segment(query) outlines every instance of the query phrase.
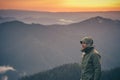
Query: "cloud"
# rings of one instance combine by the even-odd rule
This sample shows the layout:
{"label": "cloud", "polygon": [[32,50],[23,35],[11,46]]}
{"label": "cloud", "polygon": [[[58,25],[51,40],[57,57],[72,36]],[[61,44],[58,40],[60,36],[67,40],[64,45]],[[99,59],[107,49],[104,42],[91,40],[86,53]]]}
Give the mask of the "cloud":
{"label": "cloud", "polygon": [[16,71],[13,67],[9,66],[0,66],[0,73],[4,73],[10,70],[12,71]]}
{"label": "cloud", "polygon": [[59,23],[62,24],[67,24],[74,23],[74,21],[70,20],[63,19],[59,19]]}

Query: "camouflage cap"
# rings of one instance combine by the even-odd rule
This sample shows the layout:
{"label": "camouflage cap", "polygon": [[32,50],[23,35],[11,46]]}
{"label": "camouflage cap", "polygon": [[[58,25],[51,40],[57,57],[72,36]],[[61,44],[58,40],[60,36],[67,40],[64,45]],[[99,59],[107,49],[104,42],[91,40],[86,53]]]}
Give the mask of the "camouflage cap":
{"label": "camouflage cap", "polygon": [[89,47],[93,45],[93,39],[90,37],[85,37],[80,40],[81,45],[83,43],[87,44],[88,48]]}

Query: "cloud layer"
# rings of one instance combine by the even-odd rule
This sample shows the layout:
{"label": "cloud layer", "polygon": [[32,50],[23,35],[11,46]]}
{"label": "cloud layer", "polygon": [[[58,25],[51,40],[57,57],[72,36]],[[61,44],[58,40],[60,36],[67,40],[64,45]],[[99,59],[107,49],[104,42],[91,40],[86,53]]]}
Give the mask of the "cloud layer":
{"label": "cloud layer", "polygon": [[16,71],[13,67],[9,66],[0,66],[0,73],[4,73],[10,70],[12,71]]}
{"label": "cloud layer", "polygon": [[74,23],[74,21],[70,20],[63,19],[59,19],[59,23],[62,24],[67,24]]}

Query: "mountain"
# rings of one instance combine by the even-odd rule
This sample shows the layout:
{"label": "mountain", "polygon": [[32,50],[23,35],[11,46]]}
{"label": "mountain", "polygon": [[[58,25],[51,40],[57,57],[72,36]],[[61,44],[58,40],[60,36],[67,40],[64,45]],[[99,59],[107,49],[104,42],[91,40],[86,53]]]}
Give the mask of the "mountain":
{"label": "mountain", "polygon": [[[53,69],[41,72],[28,76],[25,76],[19,79],[20,80],[80,80],[80,76],[81,72],[80,73],[81,69],[80,71],[80,65],[76,63],[72,63],[74,64],[66,64],[53,68]],[[106,71],[102,71],[102,73],[101,80],[119,80],[120,78],[120,73],[119,75],[120,71],[120,67],[117,68],[116,68]]]}
{"label": "mountain", "polygon": [[65,64],[54,68],[49,70],[37,73],[29,76],[25,76],[20,79],[21,80],[79,80],[80,76],[80,68],[79,64],[75,63],[71,64]]}
{"label": "mountain", "polygon": [[9,21],[14,21],[16,19],[13,17],[1,17],[0,15],[0,23],[6,22]]}
{"label": "mountain", "polygon": [[120,73],[119,75],[120,71],[120,67],[118,67],[113,69],[105,71],[102,72],[102,76],[101,80],[119,80],[120,78]]}
{"label": "mountain", "polygon": [[99,16],[95,16],[97,17],[93,17],[78,23],[69,24],[71,25],[75,25],[79,24],[77,25],[81,24],[83,24],[81,25],[86,24],[84,25],[92,23],[93,25],[93,23],[97,25],[100,24],[104,24],[102,25],[106,24],[111,25],[109,24],[114,25],[118,25],[119,27],[120,23],[120,20],[114,20],[106,18],[101,17]]}
{"label": "mountain", "polygon": [[79,65],[81,61],[81,57],[80,44],[79,42],[81,38],[85,36],[89,36],[93,37],[95,46],[100,53],[102,57],[102,62],[101,60],[102,66],[102,70],[105,70],[113,68],[120,66],[120,62],[119,58],[120,56],[119,52],[120,44],[119,46],[120,35],[119,37],[120,31],[120,21],[118,20],[114,20],[97,16],[96,17],[92,17],[88,19],[81,22],[65,25],[51,25],[31,24],[27,24],[23,22],[19,21],[14,21],[2,23],[0,25],[0,65],[9,65],[14,67],[19,73],[19,74],[26,75],[33,74],[42,71],[51,69],[55,67],[63,64],[74,63],[79,63]]}
{"label": "mountain", "polygon": [[36,11],[32,11],[16,10],[0,10],[0,17],[4,18],[5,19],[0,19],[0,23],[8,21],[11,21],[16,20],[21,21],[27,23],[35,23],[47,25],[58,24],[69,24],[73,23],[80,22],[87,19],[95,16],[99,16],[112,19],[115,20],[120,20],[120,11],[114,11],[98,12],[48,12]]}

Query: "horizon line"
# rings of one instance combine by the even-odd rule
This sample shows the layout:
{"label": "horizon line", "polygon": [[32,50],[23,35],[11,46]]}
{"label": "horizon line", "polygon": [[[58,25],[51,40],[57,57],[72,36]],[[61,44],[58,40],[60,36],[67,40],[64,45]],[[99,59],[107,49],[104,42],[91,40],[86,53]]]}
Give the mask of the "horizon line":
{"label": "horizon line", "polygon": [[73,13],[86,12],[120,12],[119,10],[115,10],[105,11],[44,11],[40,10],[42,11],[38,10],[30,10],[18,9],[0,9],[1,10],[7,10],[5,11],[9,10],[13,11],[11,10],[16,11],[22,11],[35,12],[44,12],[57,13]]}

